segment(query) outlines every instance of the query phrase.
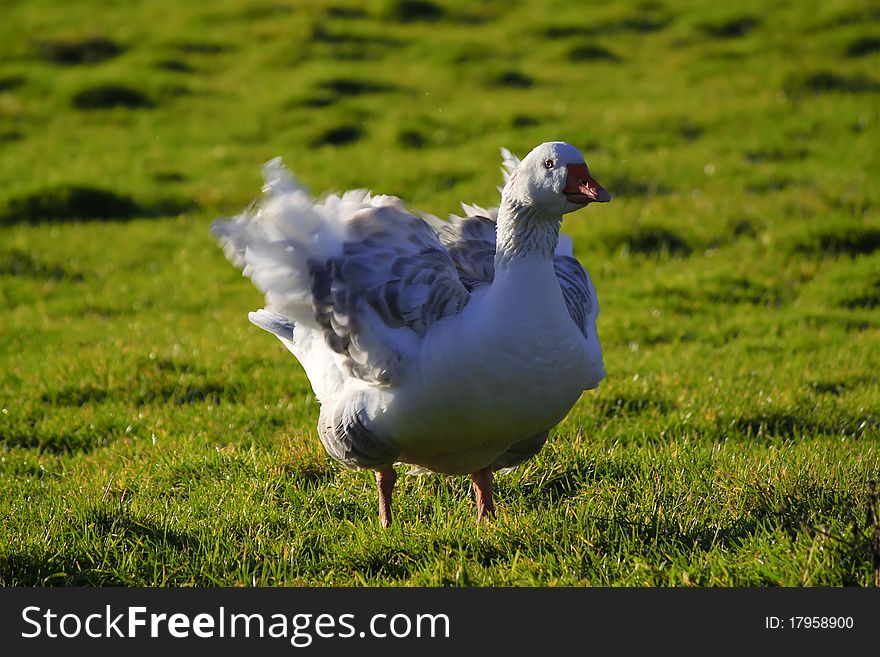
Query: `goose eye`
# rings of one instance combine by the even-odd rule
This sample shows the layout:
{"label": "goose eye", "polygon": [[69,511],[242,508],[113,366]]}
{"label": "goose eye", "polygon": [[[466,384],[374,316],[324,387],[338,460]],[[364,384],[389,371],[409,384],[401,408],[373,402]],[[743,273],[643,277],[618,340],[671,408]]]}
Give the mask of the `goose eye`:
{"label": "goose eye", "polygon": [[549,169],[553,169],[555,165],[554,161],[551,159],[545,159],[544,164],[545,168]]}

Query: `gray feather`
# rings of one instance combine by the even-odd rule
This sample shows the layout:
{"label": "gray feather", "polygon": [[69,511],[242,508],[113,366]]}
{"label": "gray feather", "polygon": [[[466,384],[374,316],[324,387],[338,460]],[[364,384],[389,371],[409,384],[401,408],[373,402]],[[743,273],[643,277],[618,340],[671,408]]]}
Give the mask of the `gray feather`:
{"label": "gray feather", "polygon": [[349,469],[376,468],[393,463],[399,455],[399,451],[392,441],[380,435],[372,428],[371,423],[364,411],[363,399],[358,395],[348,399],[344,403],[333,406],[322,406],[318,424],[319,437],[326,450],[333,458]]}
{"label": "gray feather", "polygon": [[294,323],[282,315],[270,311],[266,309],[261,309],[255,312],[250,312],[248,315],[249,320],[255,325],[281,338],[293,341]]}

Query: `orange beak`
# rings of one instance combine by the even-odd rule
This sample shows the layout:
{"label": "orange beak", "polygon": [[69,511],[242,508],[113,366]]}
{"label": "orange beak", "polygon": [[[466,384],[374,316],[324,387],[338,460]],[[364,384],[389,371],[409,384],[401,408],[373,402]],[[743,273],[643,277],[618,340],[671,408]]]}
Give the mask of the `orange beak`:
{"label": "orange beak", "polygon": [[567,164],[567,183],[564,192],[569,201],[576,204],[586,205],[592,202],[610,202],[611,196],[609,192],[592,177],[586,164]]}

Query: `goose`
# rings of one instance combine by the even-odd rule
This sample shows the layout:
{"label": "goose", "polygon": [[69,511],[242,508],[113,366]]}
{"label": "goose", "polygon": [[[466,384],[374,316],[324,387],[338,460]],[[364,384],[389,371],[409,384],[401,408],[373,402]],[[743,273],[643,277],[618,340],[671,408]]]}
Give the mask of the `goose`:
{"label": "goose", "polygon": [[479,522],[494,516],[493,472],[510,469],[535,455],[585,391],[597,387],[606,374],[597,331],[598,301],[589,274],[573,256],[570,238],[560,239],[562,216],[591,204],[609,202],[612,195],[593,178],[580,150],[562,141],[539,144],[521,161],[502,148],[504,180],[498,209],[464,206],[466,216],[446,220],[409,211],[399,198],[355,190],[314,199],[277,158],[265,164],[262,201],[235,218],[215,220],[211,228],[229,260],[265,294],[265,307],[249,314],[250,322],[276,336],[302,365],[320,404],[317,433],[328,454],[347,468],[375,470],[380,525],[392,525],[391,496],[397,478],[394,463],[409,464],[416,471],[471,476]]}

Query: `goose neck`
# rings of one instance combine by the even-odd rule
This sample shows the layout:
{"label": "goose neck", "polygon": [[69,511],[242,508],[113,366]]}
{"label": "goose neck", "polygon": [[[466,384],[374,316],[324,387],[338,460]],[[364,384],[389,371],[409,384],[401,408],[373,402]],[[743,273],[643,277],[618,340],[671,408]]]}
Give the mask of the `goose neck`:
{"label": "goose neck", "polygon": [[536,258],[551,261],[558,243],[562,217],[541,212],[532,205],[509,199],[503,199],[498,215],[497,222],[495,265],[496,269],[508,267],[519,260]]}

